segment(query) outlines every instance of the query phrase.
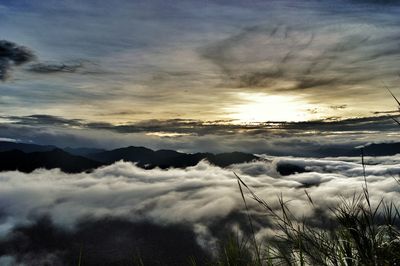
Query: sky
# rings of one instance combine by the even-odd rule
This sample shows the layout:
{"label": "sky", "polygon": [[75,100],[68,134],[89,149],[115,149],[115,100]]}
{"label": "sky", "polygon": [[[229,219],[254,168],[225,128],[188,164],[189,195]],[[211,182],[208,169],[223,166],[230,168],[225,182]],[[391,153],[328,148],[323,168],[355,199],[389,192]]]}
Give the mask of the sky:
{"label": "sky", "polygon": [[117,147],[129,144],[150,146],[154,148],[172,148],[185,151],[234,149],[263,152],[276,142],[314,142],[323,137],[321,141],[355,145],[368,142],[391,141],[397,137],[396,128],[388,115],[397,115],[397,106],[387,89],[398,95],[400,49],[399,44],[400,6],[398,1],[289,1],[236,1],[213,0],[207,1],[129,1],[125,0],[111,1],[44,0],[39,1],[0,1],[0,138],[29,142],[77,146]]}

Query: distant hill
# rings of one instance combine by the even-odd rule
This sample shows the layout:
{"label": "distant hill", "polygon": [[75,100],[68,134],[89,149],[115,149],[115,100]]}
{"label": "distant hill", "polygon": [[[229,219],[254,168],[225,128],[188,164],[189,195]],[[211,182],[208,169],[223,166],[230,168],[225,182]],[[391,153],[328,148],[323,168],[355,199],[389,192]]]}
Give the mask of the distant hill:
{"label": "distant hill", "polygon": [[[364,146],[364,155],[369,156],[391,156],[396,154],[400,154],[400,141],[395,143],[387,143],[369,144]],[[312,152],[315,153],[315,157],[334,157],[345,156],[354,157],[361,156],[361,149],[353,147],[322,147]]]}
{"label": "distant hill", "polygon": [[43,168],[47,169],[60,168],[63,172],[74,173],[88,171],[103,165],[108,165],[121,160],[132,162],[145,169],[151,169],[157,167],[164,169],[172,167],[177,168],[183,168],[197,165],[201,160],[205,159],[215,165],[222,167],[226,167],[232,164],[248,162],[260,158],[251,154],[238,152],[217,154],[207,153],[200,153],[190,154],[182,153],[172,150],[160,150],[156,151],[143,147],[136,147],[132,146],[108,151],[100,149],[84,148],[70,148],[60,149],[53,146],[47,146],[31,144],[8,142],[0,142],[0,171],[17,170],[24,172],[30,172],[38,168]]}
{"label": "distant hill", "polygon": [[[25,152],[25,153],[38,152],[51,151],[59,147],[52,145],[42,145],[26,143],[0,141],[0,152],[15,150],[19,150]],[[104,149],[90,148],[81,147],[75,148],[70,147],[61,148],[61,149],[73,155],[80,155],[82,156],[86,155],[105,151]]]}
{"label": "distant hill", "polygon": [[15,150],[0,152],[0,171],[7,171],[18,170],[22,172],[31,172],[36,169],[41,168],[49,169],[58,168],[67,173],[76,173],[91,170],[100,166],[103,164],[84,157],[71,155],[68,153],[60,149],[54,149],[50,151],[26,153],[19,150]]}
{"label": "distant hill", "polygon": [[[25,172],[30,172],[38,168],[47,168],[45,169],[59,168],[65,172],[74,173],[79,172],[88,171],[103,165],[108,165],[120,160],[132,162],[145,169],[151,169],[157,167],[164,169],[172,167],[177,168],[183,168],[197,165],[202,160],[206,160],[215,165],[221,167],[226,167],[233,164],[249,162],[255,160],[260,160],[260,158],[252,154],[236,152],[216,154],[208,153],[183,153],[172,150],[159,150],[155,151],[144,147],[137,147],[131,146],[107,151],[107,150],[91,148],[73,148],[69,147],[62,149],[49,145],[41,145],[0,141],[0,171],[11,170],[19,170]],[[364,154],[367,156],[388,156],[400,153],[400,143],[383,143],[379,144],[372,144],[364,146]],[[347,148],[334,149],[328,156],[360,156],[361,152],[359,148]],[[301,167],[290,165],[281,164],[277,166],[278,172],[283,175],[289,175],[295,173],[299,173],[307,171]],[[321,148],[322,155],[324,150],[328,148]],[[325,151],[329,154],[329,150]]]}
{"label": "distant hill", "polygon": [[[386,143],[368,144],[363,147],[365,156],[390,156],[400,154],[400,141],[395,143]],[[334,157],[341,156],[345,156],[354,157],[361,156],[361,148],[350,147],[348,148],[321,148],[318,152],[323,155]]]}
{"label": "distant hill", "polygon": [[98,153],[106,151],[106,150],[103,149],[91,148],[82,147],[78,148],[64,147],[66,148],[61,148],[65,151],[73,155],[86,156],[90,154]]}
{"label": "distant hill", "polygon": [[388,143],[370,144],[365,146],[364,149],[364,154],[368,156],[388,156],[398,154],[400,153],[400,142],[395,142],[397,143]]}
{"label": "distant hill", "polygon": [[138,166],[148,169],[156,167],[165,168],[173,167],[176,168],[182,168],[197,165],[201,160],[205,159],[216,166],[225,167],[232,164],[248,162],[259,159],[260,158],[251,154],[237,152],[217,154],[205,153],[198,153],[192,154],[182,153],[172,150],[160,150],[156,151],[143,147],[135,147],[132,146],[88,155],[88,158],[109,164],[119,160],[123,160],[137,163]]}
{"label": "distant hill", "polygon": [[34,152],[38,152],[49,151],[53,150],[58,147],[50,145],[41,145],[25,143],[14,142],[0,141],[0,152],[15,150],[17,150],[22,151],[27,153]]}
{"label": "distant hill", "polygon": [[279,174],[283,176],[293,175],[294,174],[308,172],[305,168],[305,167],[289,163],[285,163],[279,162],[276,169]]}
{"label": "distant hill", "polygon": [[218,166],[222,167],[226,167],[230,165],[235,164],[253,161],[256,160],[260,160],[260,158],[252,154],[239,152],[232,152],[230,153],[222,153],[214,155],[215,154],[207,154],[205,158],[206,159],[211,163]]}

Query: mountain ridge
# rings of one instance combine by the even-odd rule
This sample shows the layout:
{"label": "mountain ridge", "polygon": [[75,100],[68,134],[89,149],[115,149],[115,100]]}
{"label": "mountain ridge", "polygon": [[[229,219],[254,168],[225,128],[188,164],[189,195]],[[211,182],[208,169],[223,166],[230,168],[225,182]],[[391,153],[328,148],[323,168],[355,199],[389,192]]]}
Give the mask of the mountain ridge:
{"label": "mountain ridge", "polygon": [[[36,169],[41,168],[49,169],[60,168],[63,172],[73,173],[89,171],[101,166],[109,165],[118,161],[122,160],[134,163],[138,166],[145,169],[152,169],[157,167],[162,169],[173,168],[184,168],[197,165],[201,160],[205,160],[214,165],[221,167],[226,167],[233,164],[244,163],[263,159],[255,155],[249,153],[237,152],[232,152],[215,154],[211,153],[185,153],[166,149],[154,150],[140,146],[131,146],[108,150],[93,148],[75,148],[67,147],[62,149],[52,145],[42,145],[27,143],[0,141],[0,171],[8,171],[17,170],[25,172],[30,172]],[[388,156],[400,153],[400,142],[398,143],[377,143],[365,145],[363,149],[365,156]],[[306,170],[288,165],[278,165],[277,170],[281,175],[288,175],[297,172],[302,172]],[[361,152],[360,148],[341,149],[337,156],[361,156]]]}
{"label": "mountain ridge", "polygon": [[[14,143],[11,145],[4,142],[0,144],[0,171],[7,171],[18,170],[24,172],[31,172],[36,169],[41,168],[50,169],[59,168],[63,171],[69,173],[73,173],[89,171],[101,166],[109,165],[118,161],[122,160],[134,163],[138,166],[145,169],[152,169],[158,167],[163,169],[172,168],[183,168],[196,165],[202,160],[206,160],[217,166],[224,167],[234,164],[248,162],[255,160],[259,160],[260,158],[252,154],[237,152],[216,154],[208,153],[196,153],[192,154],[179,152],[172,150],[154,150],[144,147],[139,147],[131,146],[107,151],[106,150],[87,148],[65,148],[78,154],[72,154],[64,149],[61,149],[54,146],[43,146],[33,144],[27,147],[25,143]],[[91,154],[90,151],[98,151]],[[21,150],[18,148],[20,144]]]}

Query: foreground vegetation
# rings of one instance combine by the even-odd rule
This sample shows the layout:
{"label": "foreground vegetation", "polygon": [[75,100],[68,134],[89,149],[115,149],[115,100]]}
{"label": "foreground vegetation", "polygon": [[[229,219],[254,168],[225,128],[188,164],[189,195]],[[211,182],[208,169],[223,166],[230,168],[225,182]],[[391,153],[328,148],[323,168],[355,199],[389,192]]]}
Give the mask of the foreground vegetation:
{"label": "foreground vegetation", "polygon": [[[237,241],[233,240],[223,246],[215,265],[299,265],[331,265],[346,266],[369,265],[400,265],[400,250],[399,209],[394,203],[382,200],[375,206],[371,205],[366,178],[362,194],[356,194],[350,199],[343,198],[338,206],[330,210],[331,218],[325,228],[322,229],[314,226],[306,220],[297,221],[283,198],[279,198],[280,210],[276,211],[266,202],[257,196],[238,176],[237,179],[246,209],[247,205],[244,190],[250,193],[252,199],[256,201],[274,221],[274,225],[281,233],[272,240],[265,243],[257,243],[254,233],[244,245]],[[315,207],[312,198],[307,194],[311,205]],[[252,227],[251,217],[248,211],[250,227]]]}
{"label": "foreground vegetation", "polygon": [[[244,205],[245,212],[250,233],[244,236],[232,235],[220,243],[213,260],[199,262],[192,258],[187,259],[187,265],[198,266],[202,265],[219,266],[265,266],[276,265],[301,266],[305,265],[330,266],[359,266],[364,265],[373,266],[400,265],[400,211],[396,203],[382,199],[375,205],[371,202],[363,157],[362,162],[364,173],[364,182],[361,193],[354,193],[351,198],[340,196],[339,204],[329,210],[321,210],[318,205],[305,190],[305,193],[314,212],[318,217],[308,219],[304,218],[300,219],[294,215],[289,205],[282,196],[278,197],[279,209],[262,199],[236,174],[237,181]],[[256,238],[256,230],[248,203],[249,199],[255,201],[272,222],[270,228],[277,234],[269,239],[261,240]],[[146,266],[138,256],[133,265]],[[394,178],[400,186],[400,179]]]}

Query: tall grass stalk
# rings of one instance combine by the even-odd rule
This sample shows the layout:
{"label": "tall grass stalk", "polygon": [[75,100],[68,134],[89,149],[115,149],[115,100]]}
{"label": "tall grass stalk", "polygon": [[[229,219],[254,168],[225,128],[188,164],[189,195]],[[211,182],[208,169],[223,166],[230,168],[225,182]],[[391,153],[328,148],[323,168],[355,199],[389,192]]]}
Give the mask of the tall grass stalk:
{"label": "tall grass stalk", "polygon": [[[374,206],[371,202],[365,170],[364,156],[362,153],[362,162],[364,178],[364,183],[361,194],[354,193],[352,198],[348,199],[340,196],[340,204],[330,210],[332,227],[320,228],[310,225],[306,219],[298,221],[291,211],[288,205],[284,200],[282,195],[278,197],[279,211],[273,208],[270,204],[259,198],[241,178],[236,175],[243,200],[245,201],[243,187],[250,197],[258,203],[270,216],[281,233],[277,236],[270,249],[268,256],[264,257],[260,255],[258,245],[253,246],[255,253],[260,259],[256,265],[330,265],[347,266],[370,265],[400,265],[400,249],[399,208],[392,202],[388,202],[382,199]],[[306,195],[311,204],[315,208],[314,201],[306,190]],[[249,207],[245,204],[247,213]],[[254,227],[252,233],[254,237]]]}

